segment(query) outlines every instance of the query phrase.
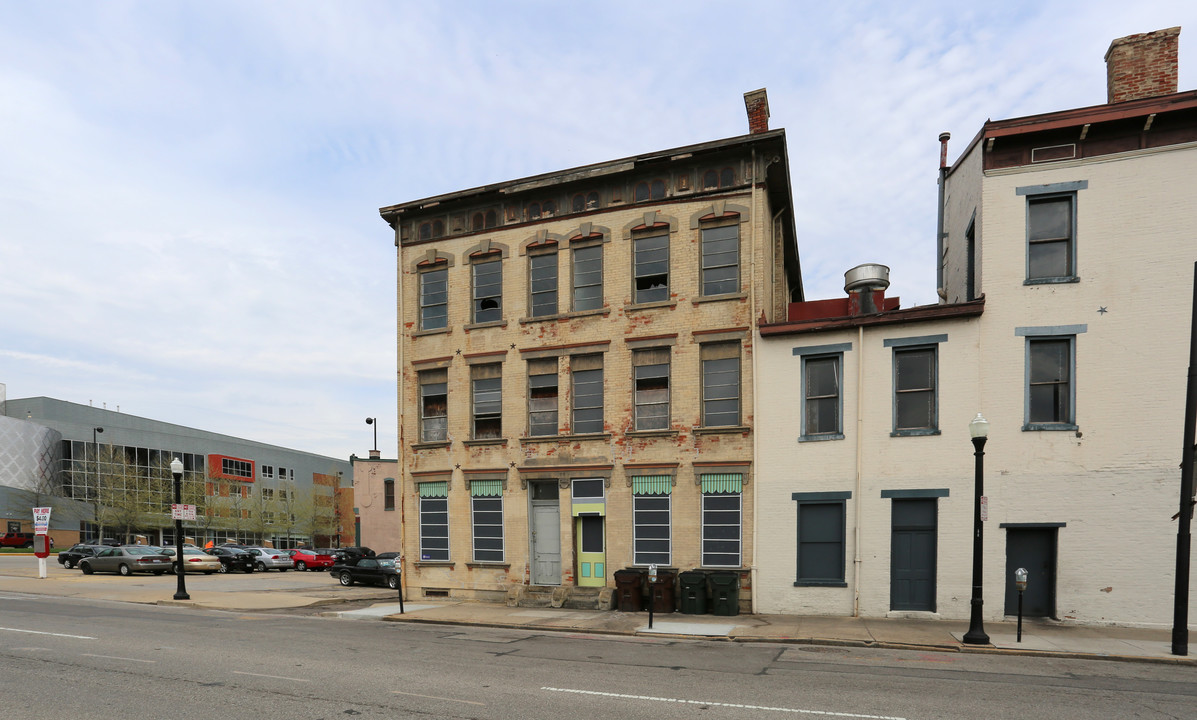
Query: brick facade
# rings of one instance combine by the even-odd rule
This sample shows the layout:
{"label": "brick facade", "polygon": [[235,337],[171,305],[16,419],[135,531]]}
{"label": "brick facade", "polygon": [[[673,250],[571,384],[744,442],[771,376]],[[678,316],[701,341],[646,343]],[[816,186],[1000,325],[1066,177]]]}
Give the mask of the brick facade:
{"label": "brick facade", "polygon": [[[703,476],[739,477],[741,484],[737,571],[743,575],[743,603],[750,600],[753,533],[754,318],[777,316],[798,290],[788,182],[770,166],[786,157],[782,130],[505,183],[381,210],[396,232],[399,273],[400,458],[396,473],[402,492],[404,579],[412,596],[445,596],[500,600],[528,585],[611,587],[613,571],[638,564],[634,546],[633,477],[664,478],[668,485],[668,546],[660,565],[682,571],[703,565]],[[723,365],[738,369],[738,418],[703,420],[703,365],[717,346]],[[714,229],[734,239],[734,276],[723,285],[702,285],[703,232]],[[596,366],[602,373],[601,427],[574,428],[573,407],[593,403],[593,395],[576,398],[574,377],[594,378]],[[601,256],[601,301],[594,307],[575,308],[574,287]],[[667,366],[665,393],[645,379],[640,388],[642,429],[636,429],[636,358]],[[660,271],[642,238],[656,238],[668,248],[665,276],[643,277]],[[601,480],[601,498],[577,498],[572,493],[576,481]],[[447,554],[433,537],[441,509],[447,508]],[[556,278],[556,306],[550,308],[545,283],[531,284],[532,273]],[[501,552],[485,526],[501,505]],[[649,422],[657,404],[668,393],[665,422]],[[594,540],[597,517],[599,544],[580,557],[582,534]],[[443,280],[448,289],[446,304],[428,293]],[[375,522],[372,508],[361,508],[363,527]],[[555,432],[546,413],[554,404],[557,414]],[[427,514],[422,547],[421,494]]]}

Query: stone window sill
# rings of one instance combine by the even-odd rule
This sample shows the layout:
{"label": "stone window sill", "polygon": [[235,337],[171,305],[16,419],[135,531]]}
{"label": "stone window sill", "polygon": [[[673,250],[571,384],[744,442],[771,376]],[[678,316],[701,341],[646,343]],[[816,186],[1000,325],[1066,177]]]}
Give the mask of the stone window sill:
{"label": "stone window sill", "polygon": [[500,320],[496,321],[492,321],[483,323],[471,323],[464,326],[465,330],[469,331],[478,329],[493,328],[505,328],[507,324],[506,320]]}
{"label": "stone window sill", "polygon": [[422,330],[413,331],[410,337],[419,337],[443,334],[447,335],[451,333],[451,328],[445,327],[447,328],[442,328]]}
{"label": "stone window sill", "polygon": [[703,303],[724,301],[741,300],[747,299],[747,294],[742,292],[737,293],[730,293],[694,298],[691,302],[695,305]]}
{"label": "stone window sill", "polygon": [[698,435],[725,434],[741,434],[751,432],[750,426],[720,426],[718,427],[697,427],[692,430],[693,434]]}
{"label": "stone window sill", "polygon": [[630,437],[675,437],[679,435],[679,431],[675,430],[641,430],[639,431],[629,431],[625,433],[625,436]]}
{"label": "stone window sill", "polygon": [[468,447],[473,446],[486,446],[490,445],[499,446],[507,446],[507,438],[486,438],[484,439],[471,439],[462,441],[464,445]]}

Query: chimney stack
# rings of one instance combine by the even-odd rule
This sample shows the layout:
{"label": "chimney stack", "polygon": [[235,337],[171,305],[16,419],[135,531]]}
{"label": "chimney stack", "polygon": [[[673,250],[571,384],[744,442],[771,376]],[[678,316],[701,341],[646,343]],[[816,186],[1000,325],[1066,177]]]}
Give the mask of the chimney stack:
{"label": "chimney stack", "polygon": [[1110,104],[1176,93],[1178,86],[1178,38],[1181,26],[1151,32],[1132,35],[1114,40],[1106,53],[1108,100]]}
{"label": "chimney stack", "polygon": [[769,112],[766,88],[748,92],[743,95],[748,117],[750,134],[756,134],[768,132],[769,128],[768,124]]}

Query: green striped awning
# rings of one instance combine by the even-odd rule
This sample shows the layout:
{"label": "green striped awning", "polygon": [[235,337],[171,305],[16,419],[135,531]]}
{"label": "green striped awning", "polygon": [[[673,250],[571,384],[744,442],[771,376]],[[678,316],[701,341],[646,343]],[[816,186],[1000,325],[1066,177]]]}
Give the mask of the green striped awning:
{"label": "green striped awning", "polygon": [[502,480],[494,479],[489,480],[474,480],[470,482],[470,491],[471,497],[501,497],[503,489],[502,486]]}
{"label": "green striped awning", "polygon": [[441,481],[439,482],[427,482],[418,484],[418,493],[420,498],[447,498],[448,490],[448,481]]}
{"label": "green striped awning", "polygon": [[701,474],[701,487],[703,493],[728,492],[742,492],[742,474],[738,473],[731,474]]}
{"label": "green striped awning", "polygon": [[670,495],[672,490],[672,480],[671,476],[633,476],[632,481],[633,492],[637,495]]}

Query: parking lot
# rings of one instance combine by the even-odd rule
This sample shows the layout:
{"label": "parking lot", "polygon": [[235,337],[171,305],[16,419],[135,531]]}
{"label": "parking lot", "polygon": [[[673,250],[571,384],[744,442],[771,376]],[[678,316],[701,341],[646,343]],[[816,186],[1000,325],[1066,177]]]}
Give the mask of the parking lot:
{"label": "parking lot", "polygon": [[[326,571],[270,571],[245,574],[241,572],[205,574],[188,573],[185,578],[186,589],[191,598],[190,604],[199,606],[252,609],[267,607],[287,608],[377,598],[395,598],[396,592],[383,588],[361,586],[343,587]],[[141,574],[125,577],[114,574],[85,575],[78,569],[67,569],[61,566],[53,555],[46,559],[46,578],[38,578],[38,561],[34,556],[4,555],[0,557],[0,578],[5,589],[16,591],[64,596],[83,596],[99,599],[172,605],[178,579],[172,573],[159,576]]]}

